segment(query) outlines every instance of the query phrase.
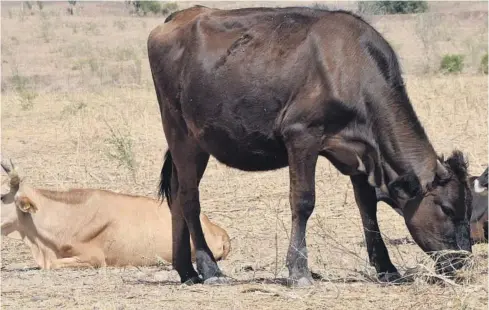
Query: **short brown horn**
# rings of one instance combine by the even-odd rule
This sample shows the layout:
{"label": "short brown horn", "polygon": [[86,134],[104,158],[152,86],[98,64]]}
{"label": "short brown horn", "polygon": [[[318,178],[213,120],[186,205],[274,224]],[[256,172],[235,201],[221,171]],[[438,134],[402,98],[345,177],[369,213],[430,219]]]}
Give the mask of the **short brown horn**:
{"label": "short brown horn", "polygon": [[7,174],[10,173],[11,169],[3,162],[0,164],[1,166]]}

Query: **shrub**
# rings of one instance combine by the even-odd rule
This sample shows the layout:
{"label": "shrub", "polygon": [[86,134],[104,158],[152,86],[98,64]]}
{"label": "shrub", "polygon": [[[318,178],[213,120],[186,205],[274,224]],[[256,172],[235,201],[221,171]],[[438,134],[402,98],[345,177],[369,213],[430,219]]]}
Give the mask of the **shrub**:
{"label": "shrub", "polygon": [[29,82],[29,78],[21,75],[17,72],[15,72],[11,79],[11,81],[16,91],[20,98],[21,102],[21,106],[22,110],[30,110],[33,106],[33,100],[37,97],[37,93],[32,90],[28,87]]}
{"label": "shrub", "polygon": [[481,60],[480,67],[481,72],[485,74],[488,74],[488,53],[486,53],[482,58]]}
{"label": "shrub", "polygon": [[426,1],[375,1],[371,2],[358,2],[358,9],[360,13],[375,14],[400,14],[423,13],[428,11],[428,5]]}
{"label": "shrub", "polygon": [[67,10],[70,15],[74,15],[75,7],[77,1],[75,0],[68,0],[69,6],[67,9]]}
{"label": "shrub", "polygon": [[141,14],[146,15],[147,15],[147,13],[151,12],[155,14],[159,13],[161,10],[161,6],[160,2],[156,1],[132,1],[132,3],[137,14],[143,13]]}
{"label": "shrub", "polygon": [[440,70],[444,73],[458,73],[462,72],[464,66],[463,62],[464,60],[464,56],[459,54],[448,54],[450,55],[446,55],[442,58],[440,66]]}
{"label": "shrub", "polygon": [[175,2],[170,2],[162,3],[158,1],[127,1],[125,5],[132,4],[136,13],[140,15],[140,14],[147,15],[150,11],[154,14],[158,14],[160,13],[164,15],[168,14],[178,9],[178,4]]}

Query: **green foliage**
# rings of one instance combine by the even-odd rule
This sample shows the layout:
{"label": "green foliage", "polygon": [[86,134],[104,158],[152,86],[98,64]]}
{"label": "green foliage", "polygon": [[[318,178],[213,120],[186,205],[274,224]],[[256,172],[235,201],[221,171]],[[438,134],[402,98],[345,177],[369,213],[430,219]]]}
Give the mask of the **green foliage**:
{"label": "green foliage", "polygon": [[169,2],[163,3],[159,1],[126,1],[126,5],[131,4],[133,5],[135,12],[139,15],[146,15],[150,12],[154,14],[161,14],[165,15],[170,13],[178,9],[178,4],[175,2]]}
{"label": "green foliage", "polygon": [[482,57],[480,65],[480,71],[485,74],[488,74],[488,53],[487,53]]}
{"label": "green foliage", "polygon": [[446,55],[442,58],[440,66],[440,70],[444,73],[458,73],[462,72],[464,65],[464,55],[456,54],[449,54],[447,55]]}
{"label": "green foliage", "polygon": [[423,13],[428,11],[428,5],[426,1],[371,1],[365,2],[361,1],[363,2],[358,2],[358,9],[360,13],[369,14],[400,14]]}
{"label": "green foliage", "polygon": [[150,12],[157,14],[161,11],[161,5],[159,1],[132,1],[132,3],[135,9],[136,13],[146,15]]}
{"label": "green foliage", "polygon": [[42,10],[44,6],[43,2],[41,1],[36,1],[37,7],[38,5],[39,10]]}
{"label": "green foliage", "polygon": [[67,10],[70,15],[74,15],[75,7],[77,1],[75,0],[68,0],[69,5],[70,5],[67,9]]}

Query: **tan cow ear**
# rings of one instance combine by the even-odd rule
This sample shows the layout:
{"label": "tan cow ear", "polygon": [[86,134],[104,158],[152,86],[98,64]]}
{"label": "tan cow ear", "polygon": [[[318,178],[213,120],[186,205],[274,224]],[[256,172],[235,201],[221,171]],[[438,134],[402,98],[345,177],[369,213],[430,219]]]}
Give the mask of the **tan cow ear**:
{"label": "tan cow ear", "polygon": [[27,197],[23,196],[25,197],[20,197],[16,202],[17,207],[23,212],[32,214],[37,212],[38,210],[37,206]]}

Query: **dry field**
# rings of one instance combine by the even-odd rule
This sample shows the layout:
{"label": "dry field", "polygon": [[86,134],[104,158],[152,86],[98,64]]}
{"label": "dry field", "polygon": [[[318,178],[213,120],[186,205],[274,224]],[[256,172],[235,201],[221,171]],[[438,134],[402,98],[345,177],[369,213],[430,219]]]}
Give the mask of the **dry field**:
{"label": "dry field", "polygon": [[[2,309],[186,309],[193,307],[210,309],[487,309],[488,246],[478,245],[474,247],[475,269],[465,271],[462,283],[428,284],[419,276],[413,284],[398,286],[382,286],[371,280],[372,268],[368,266],[360,218],[347,177],[341,175],[324,159],[320,159],[317,170],[317,206],[307,228],[311,269],[323,277],[312,288],[290,289],[280,285],[280,279],[288,274],[284,263],[290,224],[288,169],[264,173],[246,173],[228,168],[211,159],[201,186],[202,211],[228,231],[232,239],[232,250],[228,259],[220,263],[222,270],[237,281],[235,285],[216,287],[199,285],[184,287],[179,285],[177,274],[168,264],[149,268],[43,271],[37,270],[26,247],[18,241],[2,238],[1,297]],[[45,5],[41,13],[35,5],[32,12],[20,12],[20,4],[2,2],[1,38],[2,58],[1,157],[13,158],[28,181],[36,186],[54,189],[77,187],[103,188],[126,193],[154,196],[166,145],[146,54],[146,38],[152,28],[163,21],[163,17],[131,17],[122,3],[81,3],[75,16],[66,15],[66,2]],[[487,2],[431,3],[434,13],[419,15],[368,17],[393,45],[401,58],[409,94],[418,114],[438,152],[448,154],[454,147],[463,150],[468,156],[471,173],[480,174],[487,164],[488,117],[487,102],[487,76],[477,73],[481,55],[487,52]],[[382,203],[379,207],[380,225],[394,263],[402,273],[408,268],[429,263],[419,247],[413,243],[401,217]],[[445,53],[462,53],[466,55],[466,67],[461,75],[441,75],[436,72],[439,60]],[[352,3],[333,2],[332,6],[347,6]],[[6,191],[5,176],[2,172],[2,192]],[[257,5],[240,1],[236,6]],[[285,3],[266,2],[277,7]]]}

